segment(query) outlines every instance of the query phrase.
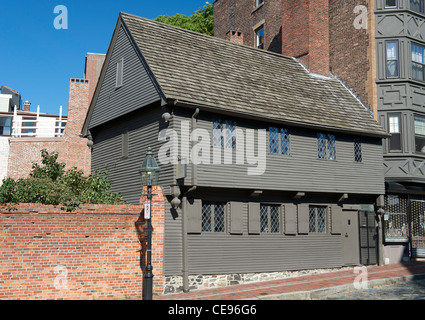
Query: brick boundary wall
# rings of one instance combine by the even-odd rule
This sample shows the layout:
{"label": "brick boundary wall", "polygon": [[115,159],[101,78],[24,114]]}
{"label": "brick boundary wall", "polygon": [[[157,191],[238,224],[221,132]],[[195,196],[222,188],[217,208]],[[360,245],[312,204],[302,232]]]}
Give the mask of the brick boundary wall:
{"label": "brick boundary wall", "polygon": [[[5,207],[0,207],[0,300],[62,300],[121,299],[142,297],[145,265],[147,223],[144,218],[142,205],[83,205],[77,211],[70,213],[59,207],[30,204],[19,204],[10,211]],[[154,295],[162,295],[164,291],[163,262],[164,201],[161,188],[155,188],[152,209],[152,222],[153,228],[152,247],[153,251]],[[142,195],[141,204],[145,200]]]}

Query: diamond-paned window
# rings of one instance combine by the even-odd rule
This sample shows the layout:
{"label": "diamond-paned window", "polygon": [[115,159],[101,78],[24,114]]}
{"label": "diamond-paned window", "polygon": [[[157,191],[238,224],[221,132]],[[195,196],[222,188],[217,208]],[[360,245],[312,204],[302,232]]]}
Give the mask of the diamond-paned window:
{"label": "diamond-paned window", "polygon": [[309,211],[309,232],[314,233],[326,233],[326,207],[324,207],[310,206]]}
{"label": "diamond-paned window", "polygon": [[280,231],[280,221],[279,206],[271,205],[261,205],[260,210],[260,232],[263,233],[279,233]]}
{"label": "diamond-paned window", "polygon": [[270,225],[271,233],[279,233],[280,231],[280,226],[279,211],[279,207],[277,206],[270,206]]}
{"label": "diamond-paned window", "polygon": [[214,232],[225,232],[225,205],[223,204],[214,204]]}
{"label": "diamond-paned window", "polygon": [[220,120],[214,120],[213,123],[213,147],[224,147],[230,149],[236,149],[236,135],[235,131],[236,127],[236,122],[226,120],[224,122]]}
{"label": "diamond-paned window", "polygon": [[271,128],[273,127],[269,128],[269,139],[270,149],[270,153],[277,154],[279,153],[279,135],[278,128]]}
{"label": "diamond-paned window", "polygon": [[317,135],[318,143],[318,158],[320,159],[335,160],[336,158],[336,139],[334,135],[328,134],[324,134],[320,133]]}
{"label": "diamond-paned window", "polygon": [[236,123],[228,120],[225,121],[224,132],[224,136],[225,142],[224,144],[225,148],[231,149],[235,149],[236,147],[236,136],[235,131]]}
{"label": "diamond-paned window", "polygon": [[268,206],[263,206],[263,204],[260,208],[260,232],[263,233],[267,233],[269,232],[268,223]]}
{"label": "diamond-paned window", "polygon": [[203,203],[202,206],[202,232],[211,232],[212,228],[212,218],[211,220],[212,214],[212,204],[210,203]]}
{"label": "diamond-paned window", "polygon": [[290,153],[290,137],[289,130],[287,129],[282,129],[271,127],[269,129],[269,141],[270,153],[276,154],[280,154],[289,155]]}
{"label": "diamond-paned window", "polygon": [[281,135],[280,133],[281,141],[281,153],[285,155],[290,155],[290,137],[288,129],[281,129]]}
{"label": "diamond-paned window", "polygon": [[222,147],[223,145],[223,124],[219,121],[214,121],[213,124],[213,146],[216,147]]}
{"label": "diamond-paned window", "polygon": [[208,232],[221,233],[225,232],[225,204],[223,203],[207,202],[203,202],[202,205],[202,229],[201,227],[202,232]]}
{"label": "diamond-paned window", "polygon": [[363,161],[362,156],[362,145],[361,141],[357,140],[355,140],[354,143],[354,156],[355,162],[361,163]]}

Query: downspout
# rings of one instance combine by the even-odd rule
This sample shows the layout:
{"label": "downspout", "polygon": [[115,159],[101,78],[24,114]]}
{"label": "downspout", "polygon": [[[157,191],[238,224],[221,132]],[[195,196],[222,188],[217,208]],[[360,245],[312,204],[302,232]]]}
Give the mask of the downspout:
{"label": "downspout", "polygon": [[[197,188],[197,165],[192,160],[192,175],[191,177],[192,187],[183,194],[182,203],[182,215],[183,219],[182,224],[182,265],[183,287],[183,292],[189,292],[189,279],[188,256],[188,247],[187,224],[187,194],[196,190]],[[199,109],[198,107],[192,117],[192,132],[197,128],[196,118],[199,113]],[[194,146],[195,142],[192,140],[192,151]]]}

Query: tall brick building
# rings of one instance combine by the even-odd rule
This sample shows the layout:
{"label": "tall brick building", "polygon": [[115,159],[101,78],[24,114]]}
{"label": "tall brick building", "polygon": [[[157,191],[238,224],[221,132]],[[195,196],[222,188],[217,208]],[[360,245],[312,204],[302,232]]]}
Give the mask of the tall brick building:
{"label": "tall brick building", "polygon": [[424,217],[425,207],[425,20],[425,0],[215,0],[215,36],[243,44],[279,53],[296,58],[312,73],[339,78],[368,108],[374,117],[393,137],[383,140],[384,165],[386,185],[385,212],[383,216],[385,253],[385,262],[400,261],[408,257],[425,257]]}

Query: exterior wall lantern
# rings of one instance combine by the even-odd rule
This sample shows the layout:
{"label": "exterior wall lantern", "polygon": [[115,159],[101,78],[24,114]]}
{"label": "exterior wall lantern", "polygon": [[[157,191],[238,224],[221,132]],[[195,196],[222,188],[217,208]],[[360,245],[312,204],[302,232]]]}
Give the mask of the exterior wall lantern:
{"label": "exterior wall lantern", "polygon": [[[150,210],[151,212],[152,192],[152,186],[157,186],[158,184],[160,169],[154,157],[151,147],[148,147],[148,151],[140,169],[141,178],[143,187],[147,187],[147,191],[148,205],[145,205],[145,217],[148,221],[148,233],[147,256],[147,263],[145,275],[144,294],[144,300],[152,300],[153,275],[152,270],[153,270],[152,263],[152,224]],[[148,210],[150,212],[146,212]]]}

